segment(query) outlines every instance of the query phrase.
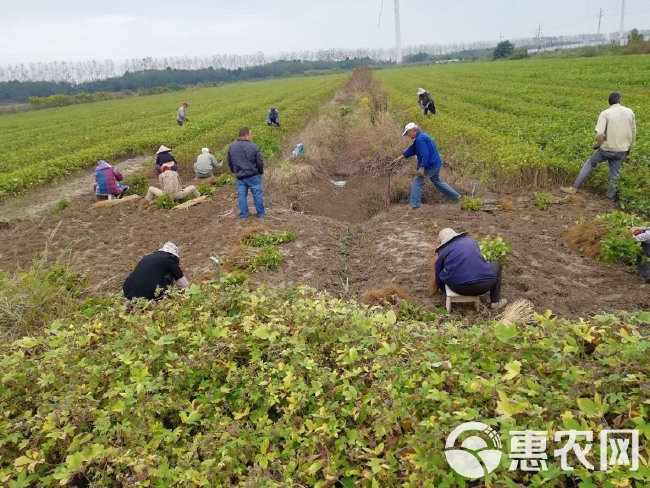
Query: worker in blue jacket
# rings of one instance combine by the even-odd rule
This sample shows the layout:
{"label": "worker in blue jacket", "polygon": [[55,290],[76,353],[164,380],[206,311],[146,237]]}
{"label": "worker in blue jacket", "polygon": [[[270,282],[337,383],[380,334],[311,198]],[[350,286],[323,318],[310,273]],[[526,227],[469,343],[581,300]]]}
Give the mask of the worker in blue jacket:
{"label": "worker in blue jacket", "polygon": [[407,159],[415,155],[417,156],[417,175],[412,184],[410,199],[411,208],[416,209],[421,206],[421,195],[425,182],[425,177],[430,179],[438,191],[442,193],[450,199],[454,201],[460,199],[461,195],[446,183],[441,180],[439,174],[442,167],[442,161],[440,155],[433,139],[427,134],[421,131],[415,123],[410,123],[405,126],[403,134],[414,140],[413,144],[401,155],[394,161],[398,162]]}
{"label": "worker in blue jacket", "polygon": [[476,240],[466,236],[466,232],[458,233],[449,228],[444,228],[439,233],[440,244],[436,250],[438,256],[435,265],[435,281],[438,291],[445,292],[445,284],[454,292],[460,295],[471,296],[479,296],[489,292],[491,308],[496,309],[502,308],[507,304],[507,300],[500,297],[501,287],[501,265],[497,262],[487,262],[483,257],[478,244]]}

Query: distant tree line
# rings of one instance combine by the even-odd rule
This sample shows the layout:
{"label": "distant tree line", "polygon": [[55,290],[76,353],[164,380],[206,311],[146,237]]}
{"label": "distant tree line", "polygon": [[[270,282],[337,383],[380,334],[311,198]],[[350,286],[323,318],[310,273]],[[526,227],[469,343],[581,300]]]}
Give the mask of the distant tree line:
{"label": "distant tree line", "polygon": [[[276,61],[265,65],[233,69],[219,69],[209,68],[193,70],[187,69],[181,70],[169,68],[162,70],[149,70],[125,73],[122,76],[76,84],[64,82],[28,81],[0,82],[0,103],[17,103],[29,101],[35,106],[58,106],[105,99],[109,96],[105,92],[138,92],[138,94],[148,94],[179,89],[185,85],[229,83],[270,78],[293,76],[340,70],[349,70],[355,67],[372,63],[371,58],[358,58],[332,62],[322,61]],[[100,93],[99,97],[92,95]]]}

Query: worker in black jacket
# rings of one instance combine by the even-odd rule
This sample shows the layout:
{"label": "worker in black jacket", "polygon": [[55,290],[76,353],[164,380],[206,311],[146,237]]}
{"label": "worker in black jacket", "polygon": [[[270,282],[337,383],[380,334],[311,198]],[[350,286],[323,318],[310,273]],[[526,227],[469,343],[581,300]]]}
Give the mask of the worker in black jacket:
{"label": "worker in black jacket", "polygon": [[247,198],[249,189],[251,190],[257,215],[260,218],[265,216],[265,212],[262,187],[262,177],[264,170],[264,163],[258,146],[251,141],[252,137],[252,131],[247,127],[242,127],[239,132],[239,139],[231,144],[229,148],[227,157],[230,170],[235,174],[238,195],[239,215],[239,219],[247,219],[249,212]]}
{"label": "worker in black jacket", "polygon": [[435,105],[433,100],[429,92],[420,87],[417,92],[418,96],[418,101],[420,106],[423,110],[425,117],[429,111],[433,114],[437,113],[436,112]]}

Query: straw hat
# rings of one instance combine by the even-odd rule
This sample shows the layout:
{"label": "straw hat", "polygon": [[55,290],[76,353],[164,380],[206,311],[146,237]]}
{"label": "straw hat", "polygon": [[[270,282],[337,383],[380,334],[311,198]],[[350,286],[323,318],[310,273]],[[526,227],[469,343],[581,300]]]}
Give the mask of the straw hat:
{"label": "straw hat", "polygon": [[171,242],[168,242],[164,244],[164,246],[158,251],[161,251],[169,253],[175,256],[180,259],[180,252],[178,246]]}
{"label": "straw hat", "polygon": [[451,240],[457,237],[467,235],[467,232],[463,232],[459,233],[450,228],[443,228],[439,233],[440,245],[436,248],[436,252],[438,250]]}
{"label": "straw hat", "polygon": [[161,145],[157,151],[156,154],[159,154],[165,152],[171,151],[171,149],[163,145]]}

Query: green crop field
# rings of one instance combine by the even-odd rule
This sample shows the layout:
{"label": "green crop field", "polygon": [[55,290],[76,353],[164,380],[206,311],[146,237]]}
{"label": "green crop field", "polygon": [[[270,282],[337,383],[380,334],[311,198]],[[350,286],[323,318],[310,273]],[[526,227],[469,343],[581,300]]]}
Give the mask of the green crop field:
{"label": "green crop field", "polygon": [[[230,141],[236,138],[238,129],[245,124],[255,131],[255,139],[267,156],[279,150],[282,138],[289,132],[301,126],[320,103],[330,98],[343,83],[345,75],[287,79],[233,85],[215,88],[198,89],[187,92],[118,100],[28,112],[0,117],[0,197],[21,192],[93,164],[100,159],[112,160],[139,153],[153,153],[162,143],[172,148],[177,159],[191,161],[205,145],[218,155]],[[270,106],[276,106],[281,113],[282,129],[267,128],[266,113]],[[188,100],[190,106],[187,112],[189,123],[179,128],[175,120],[177,110],[183,100]]]}
{"label": "green crop field", "polygon": [[[595,125],[599,112],[607,107],[607,95],[615,89],[623,93],[623,104],[633,109],[637,118],[637,145],[631,152],[621,179],[620,197],[625,207],[648,214],[650,207],[647,189],[650,182],[650,56],[638,55],[558,60],[528,60],[418,67],[376,72],[386,89],[391,107],[407,121],[413,120],[431,133],[440,144],[449,164],[465,173],[494,181],[521,184],[569,183],[592,151]],[[420,85],[430,91],[436,103],[438,114],[425,120],[417,105],[416,91]],[[594,180],[594,185],[603,186],[608,172],[603,167]]]}

